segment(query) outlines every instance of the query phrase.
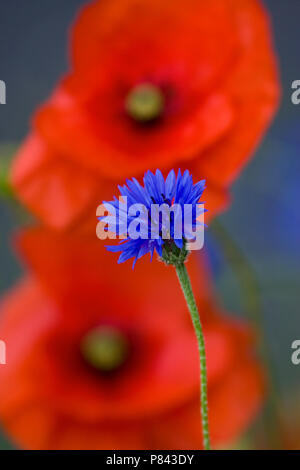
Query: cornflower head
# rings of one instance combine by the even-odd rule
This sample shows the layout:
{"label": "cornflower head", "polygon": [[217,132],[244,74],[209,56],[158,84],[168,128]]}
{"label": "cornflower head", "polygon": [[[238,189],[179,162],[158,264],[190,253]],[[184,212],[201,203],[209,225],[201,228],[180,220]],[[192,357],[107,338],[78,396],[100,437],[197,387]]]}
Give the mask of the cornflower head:
{"label": "cornflower head", "polygon": [[194,185],[192,176],[187,169],[183,174],[180,169],[176,175],[174,169],[170,172],[165,180],[160,170],[156,170],[155,174],[150,171],[145,173],[143,187],[135,178],[126,181],[126,185],[119,187],[121,199],[114,197],[113,201],[102,203],[110,215],[99,217],[100,221],[108,225],[105,230],[113,232],[118,236],[123,238],[118,245],[113,245],[105,247],[112,252],[121,252],[118,262],[121,263],[134,257],[133,268],[138,259],[147,253],[151,253],[151,261],[156,250],[158,256],[168,264],[175,264],[186,259],[190,242],[197,240],[197,231],[204,228],[203,221],[198,220],[205,211],[203,204],[198,204],[205,187],[205,181],[201,180]]}
{"label": "cornflower head", "polygon": [[[158,169],[154,175],[150,170],[144,175],[144,187],[135,178],[126,181],[127,184],[119,188],[122,198],[120,202],[115,196],[113,201],[103,203],[104,208],[111,215],[98,217],[100,221],[105,223],[104,235],[108,230],[120,236],[124,234],[124,239],[116,246],[107,246],[108,251],[121,252],[118,262],[122,263],[130,258],[134,257],[133,267],[137,260],[147,253],[151,253],[151,260],[155,251],[166,264],[174,265],[193,323],[198,343],[200,362],[201,410],[204,449],[210,449],[210,440],[208,416],[207,383],[206,353],[203,331],[195,298],[185,264],[191,243],[187,242],[197,237],[197,227],[201,226],[203,234],[203,222],[198,221],[199,216],[205,212],[203,204],[199,205],[198,202],[205,188],[205,180],[194,184],[192,176],[187,169],[182,175],[180,169],[176,177],[174,169],[170,172],[165,180],[162,174]],[[202,248],[201,242],[196,249]]]}

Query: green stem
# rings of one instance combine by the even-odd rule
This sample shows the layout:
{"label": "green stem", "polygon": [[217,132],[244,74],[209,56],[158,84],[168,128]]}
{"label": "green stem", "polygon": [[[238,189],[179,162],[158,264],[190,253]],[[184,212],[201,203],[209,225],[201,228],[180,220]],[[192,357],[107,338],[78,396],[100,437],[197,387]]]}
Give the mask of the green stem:
{"label": "green stem", "polygon": [[210,450],[210,440],[208,416],[207,380],[207,371],[206,360],[205,343],[203,331],[195,299],[188,274],[184,263],[175,265],[178,278],[186,300],[191,316],[197,338],[200,358],[200,368],[201,390],[201,412],[203,436],[203,444],[205,450]]}

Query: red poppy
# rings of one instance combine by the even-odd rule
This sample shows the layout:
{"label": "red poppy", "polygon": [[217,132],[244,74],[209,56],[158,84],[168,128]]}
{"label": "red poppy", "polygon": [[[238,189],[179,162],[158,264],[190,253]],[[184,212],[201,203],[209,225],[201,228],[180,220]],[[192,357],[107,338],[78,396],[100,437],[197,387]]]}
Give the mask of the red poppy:
{"label": "red poppy", "polygon": [[68,159],[58,155],[38,134],[31,134],[25,141],[20,150],[17,158],[13,163],[12,177],[14,186],[23,203],[29,207],[33,214],[42,219],[45,224],[59,228],[70,227],[79,221],[83,224],[82,219],[89,217],[95,232],[95,216],[96,208],[102,199],[110,198],[115,187],[98,178],[93,173],[78,166]]}
{"label": "red poppy", "polygon": [[[117,184],[122,182],[118,180],[109,180],[83,168],[62,155],[58,155],[39,134],[35,133],[28,136],[21,148],[13,164],[12,178],[14,186],[21,201],[46,225],[61,229],[66,228],[95,234],[96,224],[96,209],[103,200],[111,200],[115,192]],[[206,205],[209,210],[208,218],[221,209],[228,200],[227,191],[211,186],[205,190]]]}
{"label": "red poppy", "polygon": [[[31,155],[32,140],[21,151],[15,165],[14,182],[17,191],[26,204],[45,221],[53,225],[65,226],[78,215],[78,192],[81,197],[79,206],[83,207],[87,192],[93,192],[97,180],[101,199],[101,187],[109,181],[120,181],[128,177],[141,176],[145,170],[159,168],[166,171],[173,167],[189,168],[197,178],[207,178],[208,208],[212,216],[228,203],[228,188],[248,159],[261,138],[273,115],[278,101],[279,87],[267,16],[258,0],[187,0],[184,4],[178,0],[102,0],[93,2],[85,8],[79,16],[72,34],[72,71],[38,113],[35,119],[35,130],[46,142],[46,152],[41,151],[37,162]],[[68,200],[68,207],[58,208],[57,220],[53,220],[51,204],[53,188],[58,188],[63,201]],[[45,157],[48,151],[53,155],[51,162]],[[44,189],[42,198],[38,197],[42,183]],[[85,189],[90,179],[91,189]],[[43,171],[47,159],[47,173]],[[72,168],[69,175],[65,167]],[[32,160],[27,169],[27,160]]]}
{"label": "red poppy", "polygon": [[[201,426],[199,418],[199,378],[197,344],[183,299],[172,269],[158,263],[149,266],[142,261],[135,272],[125,277],[106,264],[106,253],[72,238],[63,240],[46,232],[30,231],[21,240],[22,249],[34,272],[39,274],[40,284],[33,280],[23,281],[6,299],[2,305],[0,336],[6,341],[8,354],[7,365],[0,369],[0,417],[8,433],[20,447],[38,449],[190,449],[201,448]],[[214,445],[236,438],[244,431],[259,410],[263,396],[262,373],[254,357],[251,332],[242,325],[219,314],[210,297],[209,289],[204,289],[199,296],[199,305],[204,317],[208,359],[208,372],[211,428]],[[199,285],[207,285],[203,265]],[[152,280],[157,276],[163,281],[154,284]],[[192,263],[189,268],[193,273],[195,268]],[[36,236],[41,244],[36,246]]]}

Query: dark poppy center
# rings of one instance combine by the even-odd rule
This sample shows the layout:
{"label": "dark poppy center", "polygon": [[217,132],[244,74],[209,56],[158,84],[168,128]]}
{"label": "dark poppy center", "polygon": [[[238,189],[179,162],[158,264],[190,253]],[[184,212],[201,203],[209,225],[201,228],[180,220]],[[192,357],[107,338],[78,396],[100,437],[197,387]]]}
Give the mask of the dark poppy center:
{"label": "dark poppy center", "polygon": [[152,84],[148,83],[144,83],[136,86],[130,90],[126,98],[125,104],[125,108],[128,115],[133,119],[138,122],[144,122],[142,123],[150,122],[160,117],[164,111],[165,103],[165,99],[163,93],[160,88]]}
{"label": "dark poppy center", "polygon": [[129,344],[127,339],[123,333],[117,329],[109,326],[102,326],[94,329],[87,333],[83,338],[81,344],[81,352],[84,358],[91,366],[100,371],[107,372],[117,371],[127,360],[129,353]]}

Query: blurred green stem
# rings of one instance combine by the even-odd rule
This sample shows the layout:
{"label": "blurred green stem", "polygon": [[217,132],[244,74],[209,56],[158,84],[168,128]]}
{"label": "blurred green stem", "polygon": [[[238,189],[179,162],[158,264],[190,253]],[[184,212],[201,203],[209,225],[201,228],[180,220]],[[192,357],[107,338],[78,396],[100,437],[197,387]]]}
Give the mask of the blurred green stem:
{"label": "blurred green stem", "polygon": [[9,167],[7,163],[0,162],[0,196],[5,198],[8,199],[12,199],[13,197],[13,192],[9,179]]}
{"label": "blurred green stem", "polygon": [[270,446],[279,449],[282,441],[280,429],[281,417],[281,412],[280,399],[277,390],[277,386],[268,341],[264,329],[262,313],[261,292],[256,273],[246,257],[238,245],[233,239],[230,234],[220,221],[216,220],[211,225],[212,232],[223,250],[223,252],[239,283],[243,298],[244,307],[250,320],[257,330],[258,334],[259,353],[265,365],[269,387],[269,400],[266,407],[266,422],[268,430],[268,438]]}
{"label": "blurred green stem", "polygon": [[191,316],[197,338],[200,360],[201,397],[201,413],[203,437],[204,450],[210,450],[210,440],[208,416],[207,380],[207,370],[206,361],[205,340],[198,310],[188,274],[184,263],[176,264],[176,272],[186,300]]}

